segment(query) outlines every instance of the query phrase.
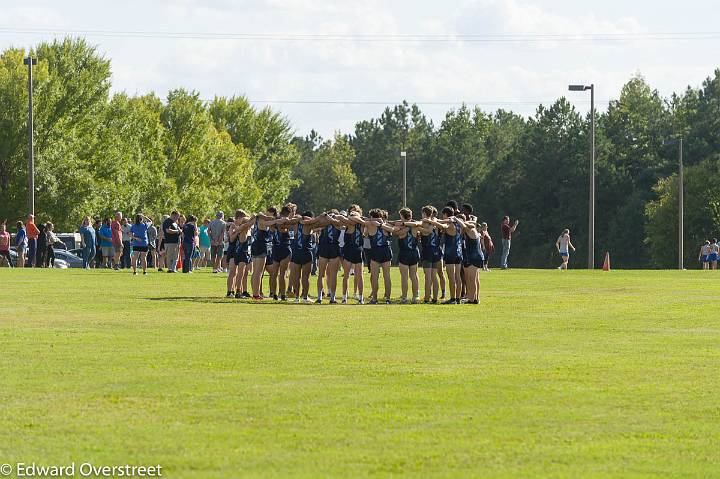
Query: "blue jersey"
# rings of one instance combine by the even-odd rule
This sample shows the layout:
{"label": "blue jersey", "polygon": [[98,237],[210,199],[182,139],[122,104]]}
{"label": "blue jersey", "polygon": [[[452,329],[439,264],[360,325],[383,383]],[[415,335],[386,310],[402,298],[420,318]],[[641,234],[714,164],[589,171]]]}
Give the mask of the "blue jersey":
{"label": "blue jersey", "polygon": [[389,243],[386,235],[383,229],[379,226],[378,226],[375,234],[370,237],[371,248],[383,248],[389,246]]}
{"label": "blue jersey", "polygon": [[455,236],[452,236],[446,233],[445,236],[445,257],[454,259],[455,258],[462,258],[462,244],[461,227],[456,221],[454,224],[456,232]]}
{"label": "blue jersey", "polygon": [[425,261],[429,261],[438,262],[442,257],[442,253],[440,247],[439,235],[436,229],[433,228],[432,232],[428,235],[421,235],[422,255],[422,259]]}

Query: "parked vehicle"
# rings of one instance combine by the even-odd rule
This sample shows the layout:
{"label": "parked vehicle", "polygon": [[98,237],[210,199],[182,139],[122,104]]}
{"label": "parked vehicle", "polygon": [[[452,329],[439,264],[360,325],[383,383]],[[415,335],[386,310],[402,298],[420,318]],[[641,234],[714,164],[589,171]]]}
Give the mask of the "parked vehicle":
{"label": "parked vehicle", "polygon": [[66,250],[54,248],[54,253],[56,262],[59,259],[65,261],[70,268],[83,268],[83,262],[82,258]]}
{"label": "parked vehicle", "polygon": [[[68,262],[62,258],[56,257],[54,264],[54,268],[59,269],[65,269],[69,268]],[[10,249],[10,254],[13,266],[16,266],[18,257],[16,251]],[[7,267],[5,262],[0,259],[0,267]],[[82,260],[81,261],[82,264]]]}

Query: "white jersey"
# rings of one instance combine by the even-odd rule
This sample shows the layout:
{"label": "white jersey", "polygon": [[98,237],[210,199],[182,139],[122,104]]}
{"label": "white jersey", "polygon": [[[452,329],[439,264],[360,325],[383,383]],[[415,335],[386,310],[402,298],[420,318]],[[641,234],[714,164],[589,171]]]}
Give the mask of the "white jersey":
{"label": "white jersey", "polygon": [[711,254],[711,245],[703,245],[701,249],[701,254],[706,256],[710,254]]}
{"label": "white jersey", "polygon": [[569,235],[561,235],[558,239],[560,246],[560,253],[566,253],[570,252],[568,250],[570,239]]}

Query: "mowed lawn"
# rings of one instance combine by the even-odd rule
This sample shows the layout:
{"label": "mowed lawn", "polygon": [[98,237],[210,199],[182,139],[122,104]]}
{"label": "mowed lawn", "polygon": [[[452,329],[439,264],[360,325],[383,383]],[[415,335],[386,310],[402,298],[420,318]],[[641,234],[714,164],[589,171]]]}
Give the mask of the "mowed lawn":
{"label": "mowed lawn", "polygon": [[633,477],[719,477],[720,468],[720,272],[495,271],[481,276],[481,305],[324,306],[243,302],[223,299],[225,276],[212,274],[131,276],[128,272],[67,270],[0,270],[0,463],[66,464],[73,461],[101,464],[162,464],[165,478],[285,477]]}

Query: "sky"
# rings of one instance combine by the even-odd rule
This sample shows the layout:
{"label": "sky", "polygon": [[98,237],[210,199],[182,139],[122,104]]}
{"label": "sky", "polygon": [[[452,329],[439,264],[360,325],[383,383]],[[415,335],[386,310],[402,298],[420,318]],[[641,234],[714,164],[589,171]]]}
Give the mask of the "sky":
{"label": "sky", "polygon": [[142,95],[151,91],[164,98],[169,90],[180,87],[200,92],[201,97],[243,95],[261,107],[268,105],[284,114],[300,136],[314,129],[327,139],[336,132],[351,133],[357,121],[380,116],[385,105],[413,101],[438,125],[447,111],[465,103],[490,111],[500,108],[531,116],[540,103],[547,104],[564,95],[582,112],[589,110],[589,94],[567,92],[568,83],[595,83],[598,109],[617,97],[623,84],[639,73],[664,96],[700,85],[720,64],[720,13],[715,0],[688,0],[682,3],[666,0],[608,0],[591,2],[576,0],[364,0],[359,2],[319,0],[63,0],[0,0],[0,48],[28,47],[70,34],[85,36],[112,64],[112,90]]}

